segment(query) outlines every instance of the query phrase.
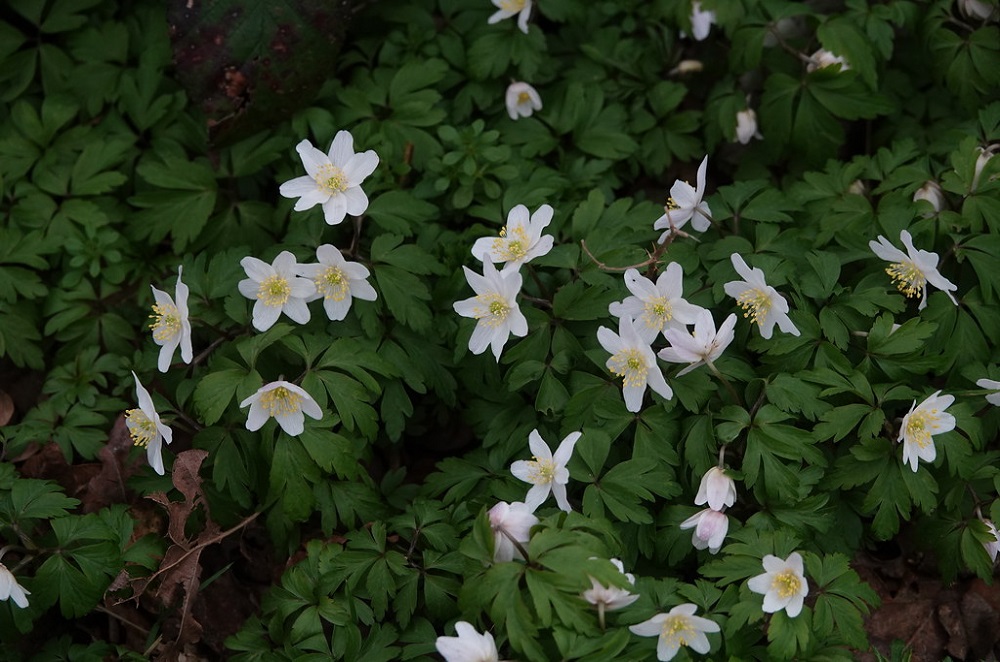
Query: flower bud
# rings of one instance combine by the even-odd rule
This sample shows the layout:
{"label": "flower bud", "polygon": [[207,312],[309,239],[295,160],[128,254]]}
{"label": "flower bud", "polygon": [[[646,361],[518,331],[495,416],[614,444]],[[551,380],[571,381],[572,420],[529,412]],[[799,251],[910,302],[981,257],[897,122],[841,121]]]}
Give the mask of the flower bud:
{"label": "flower bud", "polygon": [[994,564],[1000,551],[1000,534],[992,521],[988,519],[982,519],[982,522],[987,526],[994,539],[993,541],[984,543],[984,547]]}
{"label": "flower bud", "polygon": [[539,94],[530,84],[523,82],[515,81],[508,86],[505,96],[505,103],[508,114],[512,120],[516,120],[522,117],[527,117],[532,116],[533,112],[542,108],[542,102]]}
{"label": "flower bud", "polygon": [[847,193],[855,195],[865,196],[867,192],[867,188],[865,184],[860,180],[855,180],[848,188]]}
{"label": "flower bud", "polygon": [[973,194],[977,190],[982,172],[986,165],[992,158],[997,150],[1000,149],[1000,144],[993,144],[986,148],[977,148],[980,152],[975,165],[973,179],[970,190]]}
{"label": "flower bud", "polygon": [[698,505],[708,504],[711,509],[720,511],[725,507],[731,506],[735,503],[736,495],[736,488],[734,480],[726,474],[724,470],[718,467],[712,467],[702,478],[694,503]]}
{"label": "flower bud", "polygon": [[945,205],[945,201],[943,191],[936,181],[929,180],[919,189],[913,194],[913,201],[916,202],[921,200],[929,202],[934,211],[933,213],[929,212],[924,212],[923,217],[928,218],[941,211]]}
{"label": "flower bud", "polygon": [[685,75],[685,74],[701,72],[703,69],[703,63],[698,60],[689,60],[681,60],[669,73],[671,75]]}
{"label": "flower bud", "polygon": [[834,54],[826,49],[820,49],[810,56],[810,62],[807,66],[807,71],[810,72],[836,64],[840,64],[840,71],[846,71],[850,69],[848,62],[842,57]]}
{"label": "flower bud", "polygon": [[728,518],[724,513],[710,509],[704,509],[680,524],[680,529],[696,528],[692,537],[692,544],[697,549],[703,549],[708,548],[710,553],[714,554],[718,552],[728,531]]}
{"label": "flower bud", "polygon": [[737,123],[736,130],[737,141],[744,145],[749,143],[753,138],[762,139],[763,137],[759,132],[757,128],[757,121],[755,111],[749,108],[738,112],[736,118]]}
{"label": "flower bud", "polygon": [[977,19],[985,21],[991,17],[995,6],[983,0],[958,0],[957,5],[959,10],[965,17]]}

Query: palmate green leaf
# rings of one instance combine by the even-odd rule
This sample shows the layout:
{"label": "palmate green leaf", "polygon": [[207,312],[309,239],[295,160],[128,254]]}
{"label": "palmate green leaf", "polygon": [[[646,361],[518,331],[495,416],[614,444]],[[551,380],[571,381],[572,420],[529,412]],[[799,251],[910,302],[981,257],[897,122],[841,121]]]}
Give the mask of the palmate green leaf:
{"label": "palmate green leaf", "polygon": [[128,201],[141,210],[136,216],[143,233],[155,241],[164,238],[168,233],[173,237],[175,250],[180,251],[195,240],[205,226],[214,209],[217,196],[217,187],[214,174],[207,166],[170,156],[164,156],[156,160],[148,159],[138,164],[136,171],[145,181],[157,188],[141,190]]}
{"label": "palmate green leaf", "polygon": [[401,322],[422,333],[430,327],[431,321],[430,310],[425,302],[431,298],[429,290],[423,281],[404,269],[389,265],[379,265],[373,268],[380,293],[392,315]]}
{"label": "palmate green leaf", "polygon": [[280,502],[281,511],[290,521],[305,521],[312,513],[315,502],[312,485],[320,481],[321,475],[317,465],[297,438],[281,435],[274,447],[271,463],[269,481],[269,498]]}
{"label": "palmate green leaf", "polygon": [[80,505],[78,500],[66,496],[58,485],[50,481],[34,479],[21,479],[14,482],[8,498],[0,503],[0,512],[9,525],[28,526],[27,520],[59,518],[68,514],[68,510]]}
{"label": "palmate green leaf", "polygon": [[820,557],[807,553],[805,560],[810,580],[814,583],[817,596],[814,606],[813,623],[819,635],[827,636],[837,631],[851,647],[860,649],[866,647],[868,642],[863,620],[880,601],[877,593],[860,579],[856,572],[849,568],[847,556],[840,554],[827,555]]}
{"label": "palmate green leaf", "polygon": [[232,400],[234,395],[240,392],[251,393],[256,390],[263,383],[260,375],[255,371],[247,372],[244,368],[232,367],[209,373],[199,381],[193,395],[193,401],[205,425],[212,425],[220,419]]}
{"label": "palmate green leaf", "polygon": [[769,624],[767,633],[769,641],[767,649],[769,658],[777,660],[789,660],[794,658],[797,652],[806,650],[813,644],[813,625],[812,611],[809,606],[804,606],[799,615],[791,619],[784,610],[778,612],[772,615]]}

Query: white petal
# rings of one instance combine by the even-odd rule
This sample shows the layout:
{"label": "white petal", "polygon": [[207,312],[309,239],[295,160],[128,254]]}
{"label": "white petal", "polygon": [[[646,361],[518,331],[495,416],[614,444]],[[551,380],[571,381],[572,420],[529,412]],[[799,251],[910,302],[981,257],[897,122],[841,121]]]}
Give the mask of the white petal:
{"label": "white petal", "polygon": [[328,225],[336,225],[342,223],[346,215],[346,198],[342,195],[333,195],[330,199],[323,203],[324,218]]}
{"label": "white petal", "polygon": [[319,171],[324,165],[328,165],[330,162],[326,155],[316,148],[307,140],[303,140],[295,147],[310,178],[314,178]]}
{"label": "white petal", "polygon": [[343,169],[345,166],[355,154],[353,148],[353,136],[349,131],[341,130],[334,137],[328,155],[328,161],[333,165],[339,168]]}

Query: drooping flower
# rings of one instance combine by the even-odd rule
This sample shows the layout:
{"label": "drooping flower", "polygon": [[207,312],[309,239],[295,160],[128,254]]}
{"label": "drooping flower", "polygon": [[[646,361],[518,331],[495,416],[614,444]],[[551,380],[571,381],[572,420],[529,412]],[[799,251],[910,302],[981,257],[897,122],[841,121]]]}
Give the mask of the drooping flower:
{"label": "drooping flower", "polygon": [[191,325],[188,318],[188,305],[189,287],[181,281],[182,269],[179,265],[174,297],[150,285],[154,297],[153,314],[149,317],[154,320],[150,327],[155,344],[161,346],[157,364],[160,372],[166,372],[171,364],[173,354],[177,347],[181,346],[181,359],[188,364],[193,360],[193,353],[191,337]]}
{"label": "drooping flower", "polygon": [[712,510],[722,511],[724,507],[732,506],[735,502],[736,496],[736,488],[734,480],[720,467],[712,467],[702,478],[694,501],[695,505],[708,505]]}
{"label": "drooping flower", "polygon": [[997,151],[1000,150],[1000,144],[992,144],[985,148],[981,147],[976,147],[980,153],[976,161],[974,168],[973,179],[970,186],[970,193],[975,193],[978,189],[982,173],[986,165],[994,156]]}
{"label": "drooping flower", "polygon": [[661,230],[666,230],[657,241],[661,244],[673,232],[680,229],[690,220],[694,229],[700,232],[707,230],[711,224],[711,211],[707,203],[702,200],[705,192],[705,188],[708,156],[706,154],[698,169],[696,179],[697,188],[684,181],[676,180],[670,191],[670,197],[665,208],[665,213],[654,222],[654,229]]}
{"label": "drooping flower", "polygon": [[958,0],[957,4],[960,11],[966,17],[985,21],[990,18],[996,7],[996,5],[984,0]]}
{"label": "drooping flower", "polygon": [[692,29],[692,35],[696,41],[703,41],[709,34],[711,27],[715,22],[716,16],[714,11],[708,10],[703,10],[701,4],[698,0],[693,0],[690,18]]}
{"label": "drooping flower", "polygon": [[753,592],[764,595],[762,610],[767,613],[773,613],[784,609],[788,617],[794,618],[801,612],[805,598],[808,593],[808,584],[804,574],[803,560],[799,552],[793,552],[784,560],[769,554],[764,556],[762,561],[765,572],[748,580],[748,588]]}
{"label": "drooping flower", "polygon": [[734,339],[734,329],[737,319],[736,314],[730,314],[716,332],[712,311],[702,309],[695,319],[693,332],[689,334],[686,328],[679,329],[673,328],[664,330],[664,335],[671,346],[659,351],[658,356],[662,360],[673,363],[688,363],[689,365],[680,371],[677,376],[683,375],[710,361],[714,362],[725,350]]}
{"label": "drooping flower", "polygon": [[977,380],[976,385],[985,389],[991,389],[995,392],[985,395],[987,402],[1000,407],[1000,381],[984,378]]}
{"label": "drooping flower", "polygon": [[628,627],[631,632],[640,636],[658,636],[657,651],[657,659],[662,662],[673,660],[681,646],[686,646],[699,653],[704,654],[709,652],[711,646],[705,633],[715,633],[720,631],[720,626],[712,620],[694,615],[697,609],[696,605],[689,603],[674,606],[668,613],[657,614],[646,621]]}
{"label": "drooping flower", "polygon": [[519,29],[525,34],[529,33],[528,22],[532,6],[532,0],[490,0],[499,9],[489,17],[488,24],[494,24],[502,20],[513,17],[514,15],[518,16],[517,22]]}
{"label": "drooping flower", "polygon": [[[640,596],[620,587],[614,586],[605,587],[591,576],[592,588],[582,592],[583,599],[602,610],[613,611],[630,605],[636,601]],[[624,575],[630,584],[635,585],[635,577],[630,573],[626,573],[622,562],[618,558],[613,558],[609,561]]]}
{"label": "drooping flower", "polygon": [[270,265],[254,257],[245,257],[240,262],[249,278],[239,281],[238,288],[243,296],[255,300],[252,317],[252,324],[258,331],[266,331],[275,323],[282,312],[299,324],[306,324],[310,318],[310,312],[306,303],[316,292],[314,281],[297,276],[300,268],[294,255],[288,251],[281,251]]}
{"label": "drooping flower", "polygon": [[789,305],[782,295],[766,283],[764,272],[758,268],[751,269],[739,254],[733,253],[731,257],[732,265],[743,281],[731,281],[724,284],[726,294],[735,298],[744,311],[744,317],[757,324],[763,338],[768,339],[772,336],[774,324],[782,331],[799,337],[800,332],[788,316]]}
{"label": "drooping flower", "polygon": [[554,494],[557,505],[562,510],[569,513],[572,509],[566,497],[566,485],[570,476],[567,465],[577,441],[581,436],[582,432],[572,432],[564,438],[554,454],[535,429],[529,435],[529,448],[533,455],[533,461],[517,460],[509,467],[513,475],[518,479],[532,484],[524,501],[525,505],[533,512],[548,498],[550,492]]}
{"label": "drooping flower", "polygon": [[530,529],[540,522],[538,517],[534,515],[533,510],[522,502],[499,502],[487,512],[494,535],[494,561],[499,562],[505,562],[524,557],[513,541],[525,546],[530,538]]}
{"label": "drooping flower", "polygon": [[632,295],[619,302],[612,302],[609,306],[609,313],[619,318],[631,318],[640,337],[647,345],[652,343],[661,332],[665,332],[669,329],[685,329],[686,325],[694,323],[698,315],[706,309],[688,302],[683,297],[683,270],[680,264],[671,262],[655,282],[640,275],[636,269],[628,269],[624,275],[624,282]]}
{"label": "drooping flower", "polygon": [[443,656],[446,662],[498,662],[498,653],[493,636],[488,631],[480,635],[470,623],[458,620],[455,625],[457,637],[439,636],[436,640],[436,651]]}
{"label": "drooping flower", "polygon": [[907,250],[906,254],[896,248],[884,237],[879,234],[878,241],[869,241],[870,249],[880,258],[891,263],[885,271],[897,285],[898,290],[908,297],[921,297],[921,302],[918,306],[919,311],[927,306],[927,286],[931,285],[942,290],[956,306],[957,302],[951,292],[957,290],[957,286],[941,275],[937,268],[939,259],[938,254],[914,248],[910,233],[904,229],[900,234],[901,240]]}
{"label": "drooping flower", "polygon": [[309,140],[303,140],[295,147],[308,175],[295,178],[282,184],[279,189],[280,194],[287,198],[299,198],[294,205],[294,211],[308,210],[317,204],[322,204],[326,224],[333,225],[341,223],[347,214],[358,217],[368,209],[368,199],[361,187],[362,182],[378,167],[379,159],[375,151],[371,150],[356,154],[353,149],[353,137],[350,132],[342,130],[337,133],[327,154],[314,147]]}
{"label": "drooping flower", "polygon": [[278,424],[285,433],[291,436],[299,436],[304,430],[304,413],[316,420],[322,419],[323,411],[308,392],[296,385],[283,380],[277,380],[264,385],[256,392],[241,402],[240,408],[250,406],[245,428],[251,431],[259,430],[269,418],[275,418]]}
{"label": "drooping flower", "polygon": [[933,212],[925,212],[921,215],[926,218],[930,217],[944,209],[945,204],[945,200],[943,192],[940,186],[936,181],[929,180],[913,194],[913,202],[926,201],[931,205]]}
{"label": "drooping flower", "polygon": [[541,110],[543,106],[540,96],[536,89],[526,82],[515,81],[508,86],[505,96],[505,103],[508,114],[513,121],[521,117],[530,117],[534,111]]}
{"label": "drooping flower", "polygon": [[683,530],[695,528],[692,538],[692,543],[696,549],[708,549],[711,554],[715,554],[719,551],[727,533],[729,524],[727,515],[719,511],[707,508],[686,519],[678,526]]}
{"label": "drooping flower", "polygon": [[997,557],[1000,552],[1000,534],[992,521],[985,518],[981,520],[988,530],[988,533],[992,535],[993,539],[994,540],[983,543],[984,547],[992,562],[996,562]]}
{"label": "drooping flower", "polygon": [[136,387],[136,397],[138,408],[128,410],[124,413],[126,426],[135,446],[141,447],[146,449],[148,463],[158,475],[164,475],[164,466],[161,454],[162,442],[172,443],[172,430],[161,422],[148,392],[141,384],[134,372],[132,372]]}
{"label": "drooping flower", "polygon": [[940,389],[917,405],[915,399],[908,414],[902,420],[897,441],[903,442],[903,462],[910,465],[913,472],[917,472],[919,459],[932,463],[936,457],[936,450],[932,436],[953,430],[956,423],[954,416],[944,411],[954,402],[955,398],[951,395],[940,396]]}
{"label": "drooping flower", "polygon": [[623,378],[623,395],[628,411],[637,412],[641,410],[643,398],[647,385],[666,399],[672,399],[673,391],[666,382],[652,350],[639,334],[630,318],[626,317],[619,320],[619,330],[618,334],[603,326],[598,329],[598,339],[604,350],[612,354],[605,365],[612,373]]}
{"label": "drooping flower", "polygon": [[506,226],[500,230],[499,237],[484,237],[475,241],[472,250],[473,256],[482,261],[491,261],[517,267],[535,258],[547,254],[552,248],[554,241],[552,235],[542,235],[542,231],[550,224],[555,210],[549,205],[543,203],[530,217],[526,205],[518,204],[509,211]]}
{"label": "drooping flower", "polygon": [[756,114],[753,109],[749,108],[738,112],[736,118],[736,133],[737,141],[744,145],[749,143],[753,139],[764,139],[758,129]]}
{"label": "drooping flower", "polygon": [[371,273],[366,267],[358,263],[345,260],[340,251],[331,244],[323,244],[316,249],[318,264],[302,264],[297,266],[298,274],[312,281],[315,286],[315,293],[306,298],[307,302],[322,298],[324,302],[324,308],[329,319],[335,321],[343,320],[350,309],[354,298],[370,301],[377,300],[377,293],[367,279]]}
{"label": "drooping flower", "polygon": [[480,275],[463,266],[466,277],[477,296],[453,303],[454,310],[460,315],[478,320],[469,342],[469,350],[478,355],[485,351],[486,347],[490,346],[497,361],[508,338],[512,334],[518,337],[526,336],[528,330],[527,321],[519,309],[516,299],[522,284],[522,278],[515,268],[508,267],[499,272],[489,259],[483,262],[484,274]]}
{"label": "drooping flower", "polygon": [[3,563],[0,563],[0,600],[4,600],[11,599],[18,607],[23,609],[28,607],[29,602],[26,596],[32,593],[18,583],[15,577]]}
{"label": "drooping flower", "polygon": [[842,57],[834,54],[828,50],[824,49],[818,50],[809,57],[809,62],[807,65],[807,72],[812,72],[816,70],[836,65],[840,65],[840,71],[846,71],[850,69],[849,63]]}

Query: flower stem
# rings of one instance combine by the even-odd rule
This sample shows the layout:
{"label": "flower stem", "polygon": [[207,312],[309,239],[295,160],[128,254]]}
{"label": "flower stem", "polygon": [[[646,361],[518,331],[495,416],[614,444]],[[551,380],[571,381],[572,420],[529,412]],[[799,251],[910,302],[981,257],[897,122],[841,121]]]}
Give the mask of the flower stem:
{"label": "flower stem", "polygon": [[605,603],[602,601],[598,601],[598,610],[599,622],[602,632],[606,630],[605,621]]}
{"label": "flower stem", "polygon": [[[742,407],[744,406],[742,399],[731,383],[726,379],[710,359],[705,358],[705,363],[713,373],[724,385],[734,399],[734,401]],[[721,465],[721,456],[720,458],[720,467]]]}

